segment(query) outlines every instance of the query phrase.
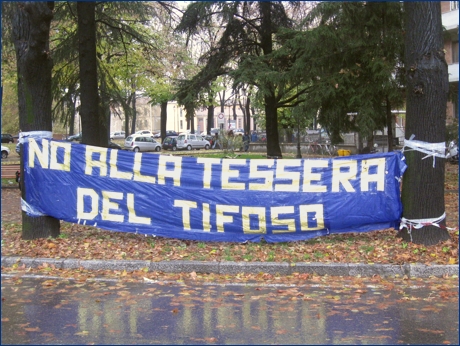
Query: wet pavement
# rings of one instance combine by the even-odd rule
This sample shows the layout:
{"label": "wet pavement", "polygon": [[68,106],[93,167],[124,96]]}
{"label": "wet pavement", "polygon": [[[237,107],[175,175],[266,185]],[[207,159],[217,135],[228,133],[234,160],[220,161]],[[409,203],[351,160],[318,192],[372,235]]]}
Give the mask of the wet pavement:
{"label": "wet pavement", "polygon": [[77,281],[70,279],[30,276],[14,276],[2,274],[2,344],[376,344],[458,344],[459,311],[457,283],[444,284],[442,279],[407,280],[363,281],[353,279],[329,278],[331,283],[309,281],[301,285],[266,285],[259,283],[227,284],[166,282],[161,281],[127,282],[116,280]]}

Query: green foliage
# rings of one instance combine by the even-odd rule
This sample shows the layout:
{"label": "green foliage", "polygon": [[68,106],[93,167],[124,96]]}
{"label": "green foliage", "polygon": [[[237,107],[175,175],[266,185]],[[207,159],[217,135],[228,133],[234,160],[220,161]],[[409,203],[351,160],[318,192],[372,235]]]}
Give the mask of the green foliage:
{"label": "green foliage", "polygon": [[305,71],[301,74],[304,85],[309,85],[305,100],[312,108],[319,110],[318,122],[329,130],[332,142],[340,141],[340,133],[347,131],[358,131],[366,136],[369,132],[383,128],[386,124],[384,105],[388,102],[395,108],[403,103],[402,85],[403,81],[400,67],[403,61],[403,22],[401,3],[320,2],[305,20],[313,29],[303,32],[284,32],[287,41],[284,48],[290,51],[294,58],[293,71]]}

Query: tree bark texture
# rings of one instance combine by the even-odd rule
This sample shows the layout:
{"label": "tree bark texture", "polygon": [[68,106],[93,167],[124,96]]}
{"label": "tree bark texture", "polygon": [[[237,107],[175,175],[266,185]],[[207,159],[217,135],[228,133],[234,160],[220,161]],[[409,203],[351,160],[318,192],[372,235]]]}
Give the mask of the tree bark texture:
{"label": "tree bark texture", "polygon": [[214,122],[214,107],[211,102],[211,106],[208,106],[207,115],[207,125],[206,132],[209,136],[211,134],[211,130],[213,126]]}
{"label": "tree bark texture", "polygon": [[[279,144],[277,109],[277,105],[274,88],[273,86],[268,86],[270,91],[264,96],[265,106],[267,145],[267,158],[283,158]],[[259,3],[262,20],[260,29],[261,39],[261,46],[265,56],[273,52],[272,30],[271,9],[271,2],[261,2]]]}
{"label": "tree bark texture", "polygon": [[95,2],[77,2],[78,26],[79,54],[79,62],[80,88],[81,92],[80,97],[81,102],[80,111],[82,126],[82,143],[90,145],[101,146],[107,147],[108,138],[103,139],[108,135],[103,135],[103,117],[99,117],[99,101],[97,71],[96,40]]}
{"label": "tree bark texture", "polygon": [[[49,50],[49,39],[50,23],[53,17],[54,2],[18,2],[13,20],[13,34],[17,61],[19,120],[20,127],[22,132],[35,131],[52,131],[51,100],[51,80],[52,62]],[[60,234],[60,220],[45,216],[41,217],[30,217],[23,210],[22,215],[22,239],[30,239],[56,237]],[[22,198],[25,199],[27,186],[22,178]],[[22,176],[25,177],[23,158],[21,156],[21,168]]]}
{"label": "tree bark texture", "polygon": [[[448,72],[443,49],[443,41],[440,2],[404,2],[406,14],[405,65],[407,81],[407,98],[405,138],[409,139],[412,135],[416,136],[412,139],[430,143],[441,143],[445,142],[446,120],[446,109],[448,93]],[[405,151],[406,162],[408,167],[403,179],[402,195],[403,209],[403,216],[407,219],[433,219],[442,216],[445,211],[444,192],[444,171],[445,159],[435,158],[435,167],[433,167],[433,157],[422,159],[427,155],[418,151]],[[431,225],[409,231],[405,228],[399,234],[404,240],[426,245],[433,245],[450,238],[446,228],[439,228]],[[445,227],[445,219],[439,225]]]}

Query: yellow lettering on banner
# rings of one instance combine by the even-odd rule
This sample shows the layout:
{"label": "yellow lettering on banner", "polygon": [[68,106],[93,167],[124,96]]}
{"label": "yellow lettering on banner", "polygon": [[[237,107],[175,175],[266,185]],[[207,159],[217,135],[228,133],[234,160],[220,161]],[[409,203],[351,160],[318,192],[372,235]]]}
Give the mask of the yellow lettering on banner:
{"label": "yellow lettering on banner", "polygon": [[264,183],[249,183],[249,190],[264,191],[273,191],[273,171],[271,170],[263,171],[259,171],[258,168],[262,166],[269,168],[273,167],[274,163],[274,159],[263,159],[261,160],[250,160],[250,178],[260,178],[264,179]]}
{"label": "yellow lettering on banner", "polygon": [[119,192],[102,191],[102,210],[101,214],[102,220],[117,222],[123,222],[124,218],[123,215],[118,214],[111,214],[109,210],[114,210],[119,209],[119,204],[111,201],[112,200],[123,200],[123,193]]}
{"label": "yellow lettering on banner", "polygon": [[32,138],[28,138],[29,146],[29,167],[34,168],[35,158],[36,157],[40,163],[41,167],[47,169],[49,168],[49,141],[45,139],[42,140],[42,152],[38,146],[37,142]]}
{"label": "yellow lettering on banner", "polygon": [[295,172],[285,171],[285,167],[297,167],[301,165],[301,160],[278,160],[277,164],[276,173],[276,178],[281,179],[290,180],[290,184],[280,183],[276,183],[275,187],[275,191],[282,191],[297,192],[299,191],[300,177],[300,172]]}
{"label": "yellow lettering on banner", "polygon": [[[266,234],[266,209],[263,207],[242,207],[243,232],[246,234]],[[250,229],[250,215],[255,215],[258,217],[259,229]]]}
{"label": "yellow lettering on banner", "polygon": [[118,151],[116,150],[111,150],[110,155],[110,177],[113,178],[123,179],[127,180],[131,180],[133,176],[134,175],[130,172],[123,172],[119,171],[117,167],[117,163]]}
{"label": "yellow lettering on banner", "polygon": [[175,200],[174,202],[174,206],[182,208],[182,214],[183,226],[184,230],[191,230],[190,219],[190,209],[193,208],[197,208],[197,203],[192,201],[180,200]]}
{"label": "yellow lettering on banner", "polygon": [[296,228],[295,227],[295,219],[280,219],[278,218],[280,214],[293,214],[294,212],[294,207],[292,206],[284,206],[282,207],[271,207],[271,219],[272,225],[277,226],[287,226],[287,229],[281,230],[273,230],[273,234],[280,233],[284,233],[295,232]]}
{"label": "yellow lettering on banner", "polygon": [[136,152],[134,158],[134,165],[133,169],[134,175],[134,181],[144,182],[149,183],[155,184],[156,180],[154,176],[150,176],[142,175],[140,171],[141,169],[142,153]]}
{"label": "yellow lettering on banner", "polygon": [[203,203],[203,231],[208,232],[210,232],[211,228],[210,223],[210,204],[206,203]]}
{"label": "yellow lettering on banner", "polygon": [[229,181],[230,178],[239,177],[239,171],[230,169],[230,165],[243,165],[247,164],[245,159],[236,159],[232,160],[228,159],[224,159],[222,163],[222,189],[235,190],[245,190],[245,183],[238,183]]}
{"label": "yellow lettering on banner", "polygon": [[304,171],[303,188],[303,192],[312,192],[316,193],[321,192],[327,192],[327,186],[318,184],[311,185],[312,181],[316,181],[321,182],[322,178],[321,173],[313,173],[312,170],[314,168],[328,168],[328,160],[304,160]]}
{"label": "yellow lettering on banner", "polygon": [[150,224],[151,222],[151,218],[145,217],[140,217],[136,215],[134,205],[134,194],[128,192],[127,197],[128,218],[129,223],[144,224]]}
{"label": "yellow lettering on banner", "polygon": [[[165,178],[168,177],[172,178],[174,182],[174,186],[180,186],[181,171],[182,165],[182,157],[176,156],[170,156],[160,155],[159,157],[158,180],[158,184],[165,185]],[[167,163],[170,162],[174,164],[173,170],[167,170]]]}
{"label": "yellow lettering on banner", "polygon": [[[324,229],[324,219],[323,204],[315,204],[313,205],[300,205],[299,207],[300,219],[301,231],[308,231]],[[314,221],[316,219],[316,227],[310,227],[308,220],[308,213],[315,213]]]}
{"label": "yellow lettering on banner", "polygon": [[[93,168],[99,168],[99,176],[107,176],[107,148],[103,148],[91,146],[86,146],[85,159],[86,163],[85,172],[86,175],[91,175]],[[93,160],[93,156],[94,152],[99,154],[99,159]]]}
{"label": "yellow lettering on banner", "polygon": [[[377,182],[377,191],[384,191],[385,173],[385,158],[377,158],[375,159],[363,160],[361,170],[361,191],[369,191],[369,186],[370,182]],[[377,166],[377,172],[371,175],[369,171],[371,166]]]}
{"label": "yellow lettering on banner", "polygon": [[[340,192],[340,184],[343,186],[346,192],[355,192],[349,180],[356,179],[357,169],[357,160],[333,160],[332,185],[332,192]],[[346,168],[344,167],[348,167],[348,172],[341,172],[341,168]]]}
{"label": "yellow lettering on banner", "polygon": [[[50,144],[51,149],[50,168],[50,169],[64,171],[70,172],[71,150],[71,143],[58,142],[52,141]],[[57,149],[60,148],[64,149],[63,163],[59,163],[57,159]]]}
{"label": "yellow lettering on banner", "polygon": [[210,188],[211,186],[212,170],[212,165],[220,165],[221,163],[221,159],[213,158],[197,158],[197,163],[204,164],[203,181],[203,188]]}
{"label": "yellow lettering on banner", "polygon": [[[89,219],[87,220],[94,219],[98,214],[98,208],[99,198],[97,193],[93,189],[83,188],[77,188],[77,218],[80,219]],[[91,209],[88,213],[84,211],[84,197],[87,196],[91,198]]]}
{"label": "yellow lettering on banner", "polygon": [[233,221],[233,216],[224,214],[225,212],[234,213],[238,213],[239,211],[239,206],[223,205],[216,205],[216,218],[217,222],[216,223],[218,232],[224,232],[224,223],[232,223]]}

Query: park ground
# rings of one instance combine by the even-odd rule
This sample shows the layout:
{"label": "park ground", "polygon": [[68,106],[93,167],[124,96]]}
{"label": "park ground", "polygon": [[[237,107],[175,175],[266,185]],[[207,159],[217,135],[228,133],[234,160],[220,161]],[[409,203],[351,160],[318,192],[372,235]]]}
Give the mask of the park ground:
{"label": "park ground", "polygon": [[426,246],[408,243],[397,237],[397,230],[387,229],[364,233],[351,233],[321,237],[304,241],[269,244],[264,242],[239,244],[240,243],[204,242],[172,239],[119,232],[107,231],[87,226],[61,222],[61,235],[55,239],[21,240],[21,229],[20,191],[16,188],[2,187],[2,256],[16,256],[38,258],[64,258],[118,260],[137,260],[160,261],[169,260],[212,261],[265,262],[287,262],[291,263],[306,262],[336,263],[393,264],[419,263],[424,264],[458,264],[458,166],[446,162],[445,197],[446,219],[451,239],[433,246]]}

